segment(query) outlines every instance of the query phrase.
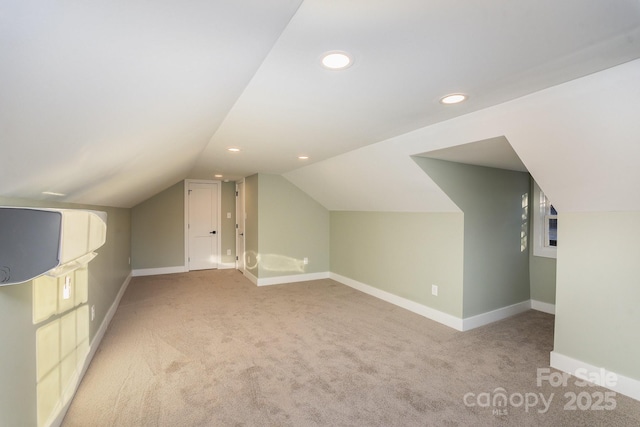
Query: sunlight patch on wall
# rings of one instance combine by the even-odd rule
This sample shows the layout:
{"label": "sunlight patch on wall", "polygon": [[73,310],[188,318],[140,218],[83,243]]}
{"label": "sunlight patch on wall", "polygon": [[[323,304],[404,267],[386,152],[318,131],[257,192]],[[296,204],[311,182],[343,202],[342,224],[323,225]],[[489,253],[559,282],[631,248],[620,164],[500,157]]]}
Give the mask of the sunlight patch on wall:
{"label": "sunlight patch on wall", "polygon": [[528,227],[529,205],[529,194],[525,192],[522,196],[522,200],[521,231],[521,237],[520,239],[521,245],[520,252],[526,252],[528,245],[528,233],[529,225]]}
{"label": "sunlight patch on wall", "polygon": [[33,295],[33,324],[43,324],[36,331],[37,393],[37,410],[38,426],[49,426],[72,397],[89,350],[89,325],[90,319],[88,301],[88,270],[86,266],[59,277],[41,276],[32,281]]}
{"label": "sunlight patch on wall", "polygon": [[245,264],[248,269],[254,269],[259,266],[262,270],[278,272],[303,273],[306,271],[306,263],[304,259],[298,259],[284,255],[274,254],[257,254],[253,251],[249,251],[245,253]]}

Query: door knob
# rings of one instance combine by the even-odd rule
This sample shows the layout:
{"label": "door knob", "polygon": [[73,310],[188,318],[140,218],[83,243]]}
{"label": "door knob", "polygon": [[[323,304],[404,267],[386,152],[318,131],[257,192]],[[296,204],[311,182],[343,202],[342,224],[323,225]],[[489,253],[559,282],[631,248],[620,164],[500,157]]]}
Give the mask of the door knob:
{"label": "door knob", "polygon": [[216,233],[215,229],[214,231],[211,231],[210,234],[216,234]]}

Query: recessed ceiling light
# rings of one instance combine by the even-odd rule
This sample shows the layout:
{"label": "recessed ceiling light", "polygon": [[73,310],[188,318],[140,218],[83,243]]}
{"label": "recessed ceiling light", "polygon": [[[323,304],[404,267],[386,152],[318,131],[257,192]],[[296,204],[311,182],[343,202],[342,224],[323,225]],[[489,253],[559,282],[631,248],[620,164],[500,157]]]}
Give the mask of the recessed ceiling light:
{"label": "recessed ceiling light", "polygon": [[440,102],[444,104],[454,104],[459,103],[466,100],[467,99],[467,95],[457,93],[459,94],[453,94],[447,95],[440,99]]}
{"label": "recessed ceiling light", "polygon": [[234,147],[227,148],[228,151],[233,152],[239,152],[241,151],[240,148],[235,147]]}
{"label": "recessed ceiling light", "polygon": [[221,174],[215,174],[214,177],[217,178],[221,178],[224,176]]}
{"label": "recessed ceiling light", "polygon": [[298,159],[301,160],[308,160],[309,158],[309,156],[307,156],[301,155],[303,156],[298,156]]}
{"label": "recessed ceiling light", "polygon": [[45,191],[41,194],[48,195],[62,197],[66,195],[62,193],[47,191]]}
{"label": "recessed ceiling light", "polygon": [[324,54],[322,58],[322,63],[324,67],[333,70],[340,70],[344,69],[348,67],[352,64],[352,59],[347,53],[339,51],[332,51]]}

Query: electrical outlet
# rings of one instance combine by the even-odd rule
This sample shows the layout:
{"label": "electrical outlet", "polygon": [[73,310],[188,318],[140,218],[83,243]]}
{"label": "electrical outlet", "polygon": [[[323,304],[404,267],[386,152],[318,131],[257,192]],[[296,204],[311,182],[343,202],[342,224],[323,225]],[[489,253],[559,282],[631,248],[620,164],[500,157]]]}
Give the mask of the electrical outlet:
{"label": "electrical outlet", "polygon": [[65,276],[65,281],[63,287],[63,299],[66,300],[70,299],[71,295],[71,280],[70,276]]}
{"label": "electrical outlet", "polygon": [[227,219],[231,219],[232,215],[231,216],[231,212],[227,212]]}
{"label": "electrical outlet", "polygon": [[231,254],[231,249],[227,249],[226,254],[226,255],[230,256]]}
{"label": "electrical outlet", "polygon": [[303,260],[303,264],[306,265],[308,265],[308,261],[309,262],[307,257],[306,256]]}
{"label": "electrical outlet", "polygon": [[438,296],[438,286],[436,285],[432,285],[431,288],[432,295],[437,296]]}

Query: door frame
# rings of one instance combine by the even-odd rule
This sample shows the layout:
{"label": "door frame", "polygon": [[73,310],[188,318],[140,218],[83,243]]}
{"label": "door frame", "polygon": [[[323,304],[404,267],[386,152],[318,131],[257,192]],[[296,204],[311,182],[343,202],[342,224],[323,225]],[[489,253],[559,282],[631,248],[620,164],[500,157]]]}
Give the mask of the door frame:
{"label": "door frame", "polygon": [[[244,254],[239,254],[237,241],[241,238],[243,243],[242,247],[246,253],[246,234],[245,221],[246,217],[245,194],[246,186],[244,177],[236,182],[236,225],[235,229],[236,239],[236,269],[239,269],[244,275],[246,268]],[[238,209],[239,202],[238,187],[242,183],[242,209]],[[244,231],[243,236],[238,236],[239,230],[238,225],[242,224],[242,228]],[[240,256],[244,257],[241,264],[242,268],[238,268],[240,263],[239,262]]]}
{"label": "door frame", "polygon": [[189,215],[189,183],[212,184],[216,184],[218,189],[217,194],[217,224],[216,226],[219,233],[217,241],[217,263],[218,269],[220,268],[221,260],[221,237],[222,233],[221,224],[221,194],[222,188],[221,181],[217,180],[186,179],[184,182],[184,261],[185,271],[190,271],[189,266],[189,231],[188,227]]}

